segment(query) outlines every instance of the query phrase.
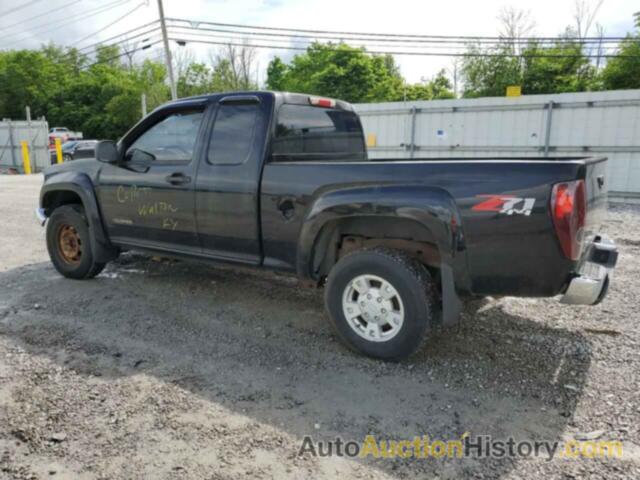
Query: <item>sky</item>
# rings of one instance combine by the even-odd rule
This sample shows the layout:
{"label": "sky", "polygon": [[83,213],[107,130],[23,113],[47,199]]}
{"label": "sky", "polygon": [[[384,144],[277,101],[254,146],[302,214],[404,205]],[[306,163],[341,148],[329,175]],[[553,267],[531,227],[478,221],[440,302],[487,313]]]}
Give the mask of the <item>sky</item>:
{"label": "sky", "polygon": [[[503,7],[512,6],[529,12],[536,25],[532,34],[539,36],[556,36],[573,23],[574,0],[450,0],[444,1],[422,0],[164,0],[165,16],[188,20],[321,30],[440,35],[469,35],[496,36],[499,28],[498,14]],[[50,41],[63,45],[87,46],[152,21],[158,18],[157,0],[129,0],[108,9],[116,0],[0,0],[0,48],[35,48]],[[602,25],[606,36],[621,36],[633,30],[633,13],[640,10],[639,0],[604,0],[595,20]],[[453,58],[395,55],[396,60],[404,77],[411,83],[432,77],[441,69],[452,70]],[[295,52],[286,50],[258,49],[257,78],[264,83],[268,63],[276,54],[287,61]],[[183,48],[172,42],[171,51],[189,49],[198,60],[207,60],[216,46],[189,44]],[[156,47],[136,54],[136,61],[146,57],[162,59],[162,51]],[[104,12],[74,22],[73,18],[106,5]]]}

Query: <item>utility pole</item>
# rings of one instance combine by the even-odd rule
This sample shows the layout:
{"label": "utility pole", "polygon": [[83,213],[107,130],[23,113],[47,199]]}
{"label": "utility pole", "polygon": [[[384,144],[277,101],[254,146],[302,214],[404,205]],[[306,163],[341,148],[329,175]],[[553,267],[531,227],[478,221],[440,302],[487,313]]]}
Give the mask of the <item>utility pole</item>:
{"label": "utility pole", "polygon": [[165,55],[165,61],[167,68],[169,77],[171,93],[172,100],[177,100],[177,91],[175,79],[173,69],[171,55],[167,33],[166,24],[165,20],[162,0],[158,0],[158,6],[163,40]]}

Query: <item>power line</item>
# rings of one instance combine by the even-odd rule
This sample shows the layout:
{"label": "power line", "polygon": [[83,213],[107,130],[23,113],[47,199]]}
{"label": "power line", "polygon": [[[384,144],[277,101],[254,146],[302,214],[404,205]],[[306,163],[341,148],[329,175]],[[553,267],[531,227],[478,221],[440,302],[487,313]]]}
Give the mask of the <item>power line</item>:
{"label": "power line", "polygon": [[[35,16],[33,16],[26,20],[22,20],[13,24],[4,27],[0,27],[0,31],[5,30],[9,30],[17,26],[20,26],[31,21],[42,17],[51,15],[51,11],[45,11],[45,12]],[[56,12],[66,8],[74,4],[81,2],[83,0],[75,0],[56,8]]]}
{"label": "power line", "polygon": [[40,1],[42,0],[33,0],[17,7],[11,9],[0,13],[0,16],[8,15],[15,12],[23,9]]}
{"label": "power line", "polygon": [[[157,20],[135,28],[96,43],[77,49],[68,48],[66,55],[69,59],[76,53],[82,56],[88,56],[90,49],[95,49],[101,46],[109,47],[120,46],[140,37],[147,37],[140,40],[144,45],[139,49],[143,50],[155,44],[158,40],[152,36],[159,30],[159,26],[139,33],[135,35],[128,36],[117,41],[110,43],[113,40],[145,28],[158,22]],[[81,68],[86,68],[86,66],[82,66]]]}
{"label": "power line", "polygon": [[[323,40],[335,41],[337,43],[349,42],[349,45],[357,45],[367,47],[406,48],[414,49],[427,47],[431,49],[465,49],[469,47],[469,44],[451,45],[438,43],[434,45],[429,44],[425,45],[420,44],[416,45],[406,44],[371,43],[371,41],[353,39],[333,38],[329,39],[324,37],[317,38],[312,36],[306,37],[291,36],[281,35],[287,38],[264,38],[264,33],[245,32],[220,30],[214,29],[193,29],[190,27],[172,25],[168,28],[174,33],[180,35],[185,35],[208,38],[218,38],[234,40],[252,39],[259,40],[269,40],[272,42],[278,42],[295,43],[301,38],[308,38],[314,41]],[[229,35],[209,33],[198,33],[202,30],[221,32],[225,32]],[[602,46],[601,50],[613,49],[617,48],[617,46]],[[178,29],[194,30],[196,31],[175,31]],[[568,44],[563,44],[560,48],[572,46]],[[305,43],[309,44],[313,42],[306,41]]]}
{"label": "power line", "polygon": [[[157,20],[144,25],[127,31],[104,40],[82,47],[78,48],[78,51],[81,52],[92,49],[99,46],[107,44],[113,41],[113,42],[109,46],[118,44],[138,38],[146,35],[150,35],[156,32],[161,27],[157,26],[134,35],[129,35],[132,33],[150,26],[159,22]],[[125,37],[115,42],[114,40],[118,39],[120,37]]]}
{"label": "power line", "polygon": [[[366,53],[380,55],[399,55],[422,56],[453,57],[497,57],[530,58],[617,58],[623,57],[638,58],[638,56],[618,55],[553,54],[516,54],[502,53],[498,54],[475,52],[436,52],[428,51],[420,52],[367,50]],[[170,40],[187,43],[187,42],[220,45],[227,45],[245,47],[276,49],[306,51],[308,46],[293,46],[254,44],[212,41],[182,38],[171,38]],[[349,52],[349,50],[341,50],[330,47],[329,51],[344,52]]]}
{"label": "power line", "polygon": [[[96,44],[96,51],[101,47],[107,48],[114,47],[119,47],[127,48],[129,42],[138,37],[139,36],[133,36],[135,37],[125,38],[117,42],[110,43]],[[154,32],[150,35],[146,36],[138,42],[134,42],[133,44],[141,44],[144,50],[144,47],[148,48],[148,45],[155,44],[157,41],[159,28],[156,28]],[[89,55],[89,53],[78,52],[82,55]],[[69,54],[73,53],[69,50]]]}
{"label": "power line", "polygon": [[135,7],[113,21],[104,27],[81,39],[71,45],[74,46],[106,30],[122,20],[146,4],[142,2]]}
{"label": "power line", "polygon": [[[412,43],[425,44],[445,44],[449,45],[458,44],[462,47],[466,47],[470,44],[509,45],[522,45],[526,46],[534,42],[530,40],[526,41],[521,39],[513,40],[490,41],[484,40],[472,42],[468,40],[463,40],[454,38],[450,39],[433,39],[369,38],[358,36],[352,36],[348,37],[337,35],[330,36],[322,35],[309,35],[299,34],[264,32],[251,32],[239,30],[233,30],[217,28],[209,28],[180,25],[170,25],[170,27],[186,30],[226,33],[245,35],[257,35],[265,37],[279,37],[299,39],[317,39],[333,41],[360,41],[364,42],[379,41],[386,43],[399,43],[408,44]],[[579,44],[592,44],[619,43],[619,41],[611,37],[604,37],[593,42],[589,41],[579,40],[572,41],[563,37],[559,37],[554,40],[554,44],[562,44],[566,43]],[[550,43],[537,41],[534,43]]]}
{"label": "power line", "polygon": [[131,50],[120,53],[109,58],[94,62],[82,68],[85,69],[101,64],[110,62],[111,61],[122,57],[129,54],[148,49],[157,44],[162,40],[158,39],[153,42],[138,48],[135,48]]}
{"label": "power line", "polygon": [[[189,23],[193,26],[202,25],[211,25],[219,27],[226,27],[259,30],[284,31],[304,33],[337,35],[340,36],[347,35],[352,36],[354,35],[390,38],[441,39],[449,40],[454,39],[461,39],[466,41],[483,40],[506,41],[557,41],[561,39],[580,41],[589,41],[589,43],[595,43],[601,40],[600,37],[516,37],[493,36],[429,35],[386,33],[374,33],[321,30],[275,27],[245,25],[237,24],[219,23],[203,21],[172,18],[166,20]],[[611,40],[620,41],[627,37],[603,37]]]}
{"label": "power line", "polygon": [[[16,35],[31,35],[35,33],[39,34],[48,32],[84,19],[90,18],[122,5],[130,1],[131,0],[115,0],[114,2],[101,6],[95,9],[80,13],[80,14],[57,21],[52,23],[48,22],[34,27],[36,31],[23,32],[19,34],[11,34],[0,37],[2,39]],[[24,39],[19,39],[4,46],[8,47],[24,41]],[[41,30],[38,29],[43,26],[48,27]]]}
{"label": "power line", "polygon": [[[458,44],[463,47],[473,44],[490,45],[522,45],[526,46],[532,43],[550,43],[551,41],[545,41],[521,39],[483,40],[471,41],[453,37],[449,39],[437,38],[388,38],[353,36],[334,35],[328,36],[324,34],[314,35],[297,34],[278,32],[277,33],[261,31],[257,32],[216,28],[207,28],[198,26],[184,25],[171,25],[172,28],[177,28],[187,30],[227,33],[246,35],[259,35],[265,37],[279,37],[299,39],[317,39],[333,41],[360,41],[364,42],[377,41],[381,41],[385,43],[400,43],[407,44],[411,43],[426,44],[445,44],[449,45]],[[620,43],[615,37],[602,37],[597,40],[591,41],[580,39],[572,39],[565,37],[558,37],[553,40],[553,44],[563,44],[568,43],[585,45],[592,44]]]}
{"label": "power line", "polygon": [[[0,40],[15,36],[30,35],[44,33],[53,30],[59,29],[59,28],[83,19],[93,16],[130,1],[131,0],[116,0],[106,5],[102,5],[94,9],[84,12],[77,13],[77,14],[70,17],[63,18],[50,22],[50,21],[33,26],[29,31],[26,31],[0,36]],[[5,47],[13,45],[25,39],[21,39],[5,45]]]}

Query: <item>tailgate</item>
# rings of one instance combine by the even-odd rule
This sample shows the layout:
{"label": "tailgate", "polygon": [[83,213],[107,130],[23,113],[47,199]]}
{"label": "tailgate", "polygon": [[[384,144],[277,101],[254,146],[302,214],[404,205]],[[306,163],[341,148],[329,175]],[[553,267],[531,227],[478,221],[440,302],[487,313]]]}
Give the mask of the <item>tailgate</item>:
{"label": "tailgate", "polygon": [[585,165],[584,177],[587,199],[587,207],[585,225],[586,240],[589,241],[599,230],[606,217],[608,204],[607,195],[608,190],[606,174],[607,157],[586,160]]}

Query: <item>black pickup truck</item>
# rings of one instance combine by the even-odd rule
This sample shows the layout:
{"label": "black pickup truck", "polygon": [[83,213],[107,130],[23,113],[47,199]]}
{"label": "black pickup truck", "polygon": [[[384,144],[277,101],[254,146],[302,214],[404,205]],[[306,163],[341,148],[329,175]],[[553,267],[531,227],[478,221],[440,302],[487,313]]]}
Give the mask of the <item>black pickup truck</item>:
{"label": "black pickup truck", "polygon": [[465,298],[490,295],[544,297],[562,295],[561,301],[570,304],[596,304],[604,298],[617,256],[615,244],[597,231],[607,210],[606,158],[368,159],[360,120],[348,102],[292,93],[246,92],[203,96],[175,101],[158,108],[136,125],[117,143],[105,140],[96,147],[96,160],[81,160],[47,169],[37,214],[43,225],[47,221],[47,247],[54,266],[63,276],[79,279],[94,277],[124,249],[217,262],[228,262],[292,272],[307,286],[324,286],[327,313],[340,338],[349,346],[372,357],[400,360],[416,350],[433,325],[455,323]]}

